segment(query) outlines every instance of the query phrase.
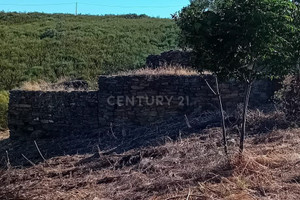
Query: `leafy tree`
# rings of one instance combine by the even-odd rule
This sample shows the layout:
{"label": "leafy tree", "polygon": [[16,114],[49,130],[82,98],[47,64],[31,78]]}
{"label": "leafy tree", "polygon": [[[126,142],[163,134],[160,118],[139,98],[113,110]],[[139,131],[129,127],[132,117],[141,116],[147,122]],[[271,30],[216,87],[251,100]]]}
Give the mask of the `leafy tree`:
{"label": "leafy tree", "polygon": [[189,6],[182,9],[176,21],[181,30],[181,41],[184,46],[193,49],[197,54],[197,62],[201,69],[207,69],[213,72],[221,79],[226,80],[234,78],[245,83],[245,92],[242,129],[240,140],[240,151],[242,152],[244,148],[244,139],[246,132],[247,111],[252,84],[258,78],[283,76],[289,73],[296,66],[296,53],[300,48],[294,43],[298,29],[300,24],[296,25],[296,19],[299,15],[296,5],[288,0],[230,0],[224,1],[202,0],[194,0]]}

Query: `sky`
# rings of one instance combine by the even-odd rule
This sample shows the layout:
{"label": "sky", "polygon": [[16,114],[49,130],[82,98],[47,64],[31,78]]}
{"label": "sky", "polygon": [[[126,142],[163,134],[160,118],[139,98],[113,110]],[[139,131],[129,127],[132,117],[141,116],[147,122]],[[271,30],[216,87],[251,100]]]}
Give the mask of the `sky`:
{"label": "sky", "polygon": [[33,12],[56,13],[68,13],[75,14],[76,6],[76,1],[77,1],[77,10],[78,14],[102,15],[107,14],[127,14],[132,13],[141,14],[145,14],[153,17],[170,18],[170,15],[178,11],[183,7],[189,5],[189,0],[49,0],[0,0],[0,11],[11,12]]}

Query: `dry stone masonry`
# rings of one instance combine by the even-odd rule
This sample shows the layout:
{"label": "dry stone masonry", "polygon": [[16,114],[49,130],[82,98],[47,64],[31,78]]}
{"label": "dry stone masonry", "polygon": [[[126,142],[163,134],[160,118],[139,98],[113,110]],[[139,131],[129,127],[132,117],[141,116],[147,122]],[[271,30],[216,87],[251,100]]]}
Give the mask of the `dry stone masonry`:
{"label": "dry stone masonry", "polygon": [[146,66],[152,68],[157,68],[167,66],[177,66],[190,67],[194,65],[195,56],[193,52],[189,51],[173,50],[165,52],[164,52],[159,55],[149,55],[146,60]]}
{"label": "dry stone masonry", "polygon": [[86,133],[99,127],[97,118],[98,114],[98,93],[93,91],[89,92],[73,91],[75,92],[54,92],[32,91],[11,91],[10,94],[9,111],[8,115],[10,132],[12,137],[17,136],[23,136],[30,135],[39,137],[42,136],[50,136],[68,133]]}
{"label": "dry stone masonry", "polygon": [[[196,108],[204,111],[217,109],[217,100],[208,87],[204,80],[204,78],[213,85],[213,77],[208,75],[204,77],[196,76],[175,76],[171,75],[151,76],[138,76],[103,76],[99,77],[99,91],[50,92],[46,91],[23,91],[15,90],[10,92],[9,114],[8,114],[11,137],[25,137],[29,136],[40,137],[46,136],[51,137],[63,134],[85,134],[102,129],[109,128],[115,124],[127,126],[129,124],[138,126],[169,118],[175,116],[183,116],[193,112]],[[226,111],[234,109],[243,100],[244,88],[240,83],[232,81],[220,85]],[[274,93],[274,84],[270,81],[259,81],[255,83],[251,99],[252,104],[255,105],[266,103]]]}

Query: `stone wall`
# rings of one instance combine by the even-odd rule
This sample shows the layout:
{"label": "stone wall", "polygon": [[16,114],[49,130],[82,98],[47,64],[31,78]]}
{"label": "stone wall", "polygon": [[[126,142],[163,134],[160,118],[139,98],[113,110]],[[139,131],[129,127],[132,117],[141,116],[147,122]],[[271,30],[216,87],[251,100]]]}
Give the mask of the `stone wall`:
{"label": "stone wall", "polygon": [[146,59],[146,66],[152,68],[157,68],[171,65],[172,66],[176,66],[189,67],[193,66],[194,60],[195,60],[195,56],[193,52],[189,51],[173,50],[165,52],[164,52],[159,55],[149,55]]}
{"label": "stone wall", "polygon": [[63,134],[80,133],[88,133],[96,129],[99,127],[97,115],[98,115],[98,99],[97,92],[78,92],[80,91],[72,92],[53,92],[31,91],[10,91],[10,97],[8,118],[10,132],[12,137],[25,136],[29,136],[44,137]]}
{"label": "stone wall", "polygon": [[[169,117],[188,114],[192,112],[197,108],[203,111],[218,109],[218,100],[213,94],[202,77],[198,76],[179,76],[165,75],[163,76],[117,76],[107,77],[103,76],[99,78],[99,121],[100,125],[112,124],[126,124],[131,123],[141,125],[153,122],[160,119],[170,118]],[[224,102],[224,108],[228,111],[235,109],[237,105],[243,101],[244,91],[244,86],[237,82],[234,81],[220,84],[220,88]],[[252,105],[258,105],[267,102],[274,93],[273,83],[270,81],[257,81],[254,85],[253,92],[250,100]],[[215,86],[213,77],[208,75],[204,78],[214,87]]]}
{"label": "stone wall", "polygon": [[[103,128],[107,128],[113,125],[144,125],[162,119],[166,119],[175,116],[182,116],[190,114],[197,108],[203,111],[218,109],[217,99],[210,90],[202,77],[196,76],[178,76],[165,75],[161,76],[103,76],[99,77],[99,91],[79,92],[81,91],[67,92],[17,91],[10,91],[9,116],[8,114],[11,136],[23,136],[27,135],[40,137],[64,134],[78,134],[90,133]],[[238,103],[242,102],[244,92],[243,85],[236,82],[232,81],[220,85],[226,111],[234,109]],[[251,99],[252,104],[255,105],[266,103],[274,93],[274,84],[269,81],[258,81],[254,87]],[[212,76],[204,77],[213,85],[214,80]]]}

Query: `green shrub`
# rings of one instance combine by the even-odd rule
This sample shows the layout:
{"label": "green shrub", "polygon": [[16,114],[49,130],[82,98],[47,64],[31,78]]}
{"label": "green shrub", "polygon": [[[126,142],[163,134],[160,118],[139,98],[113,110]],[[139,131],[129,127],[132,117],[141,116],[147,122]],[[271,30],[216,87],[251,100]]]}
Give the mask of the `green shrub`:
{"label": "green shrub", "polygon": [[8,107],[9,97],[9,93],[6,91],[0,91],[0,129],[7,129],[7,115]]}

